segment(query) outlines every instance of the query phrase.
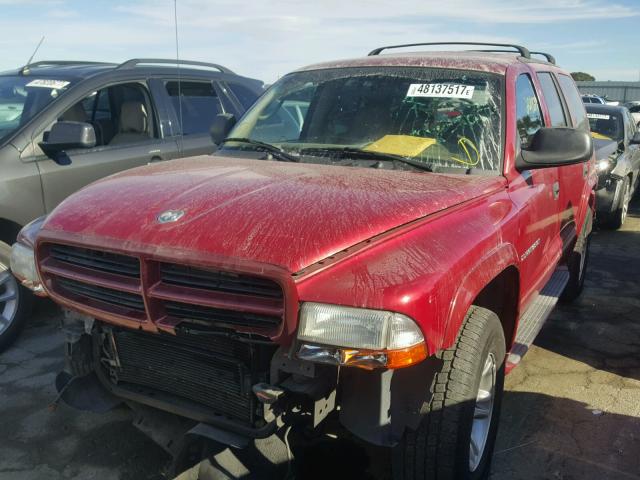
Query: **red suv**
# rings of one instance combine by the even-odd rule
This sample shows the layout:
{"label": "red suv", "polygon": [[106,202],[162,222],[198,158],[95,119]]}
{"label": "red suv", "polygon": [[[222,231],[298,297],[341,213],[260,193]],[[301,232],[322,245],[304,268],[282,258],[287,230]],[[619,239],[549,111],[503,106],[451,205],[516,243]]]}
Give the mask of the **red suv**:
{"label": "red suv", "polygon": [[66,318],[68,371],[57,379],[66,402],[98,410],[122,401],[134,406],[147,405],[183,417],[196,433],[236,446],[286,430],[288,426],[321,429],[329,415],[361,439],[395,449],[393,471],[396,478],[481,478],[487,476],[497,429],[505,373],[519,363],[558,299],[573,300],[581,291],[584,280],[593,215],[596,178],[589,126],[579,92],[568,73],[556,66],[550,54],[538,61],[524,46],[488,45],[472,51],[382,54],[402,46],[378,48],[367,57],[306,67],[283,77],[236,123],[232,115],[220,115],[212,132],[220,148],[215,154],[135,169],[103,179],[70,197],[37,229],[22,231],[20,251],[35,251],[37,279],[52,298],[70,311]]}

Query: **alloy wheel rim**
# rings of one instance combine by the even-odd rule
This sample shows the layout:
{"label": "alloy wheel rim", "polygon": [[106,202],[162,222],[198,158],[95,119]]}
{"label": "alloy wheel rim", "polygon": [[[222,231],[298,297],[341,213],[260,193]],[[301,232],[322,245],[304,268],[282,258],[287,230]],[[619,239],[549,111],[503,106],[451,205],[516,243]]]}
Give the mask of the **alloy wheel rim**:
{"label": "alloy wheel rim", "polygon": [[2,335],[11,325],[15,319],[18,308],[18,298],[19,294],[18,283],[9,270],[5,268],[0,263],[0,335]]}
{"label": "alloy wheel rim", "polygon": [[628,184],[624,194],[622,209],[622,222],[623,224],[626,219],[626,218],[628,211],[628,207],[630,200],[630,185]]}
{"label": "alloy wheel rim", "polygon": [[588,253],[588,239],[584,239],[584,245],[581,253],[579,267],[579,276],[578,274],[579,282],[583,280],[585,266],[586,264],[586,260]]}
{"label": "alloy wheel rim", "polygon": [[470,440],[469,463],[469,468],[472,473],[477,469],[482,459],[485,450],[490,429],[495,399],[496,371],[496,361],[493,354],[490,352],[485,361],[482,372],[475,404]]}

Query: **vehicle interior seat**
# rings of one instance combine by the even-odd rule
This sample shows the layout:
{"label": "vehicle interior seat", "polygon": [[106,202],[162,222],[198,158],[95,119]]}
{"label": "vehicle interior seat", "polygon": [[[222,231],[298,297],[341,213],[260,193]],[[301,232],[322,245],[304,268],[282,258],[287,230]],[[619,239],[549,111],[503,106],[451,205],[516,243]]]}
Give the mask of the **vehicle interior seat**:
{"label": "vehicle interior seat", "polygon": [[108,144],[113,145],[139,142],[149,139],[148,124],[148,117],[146,107],[142,102],[136,101],[127,101],[122,103],[120,112],[118,132]]}

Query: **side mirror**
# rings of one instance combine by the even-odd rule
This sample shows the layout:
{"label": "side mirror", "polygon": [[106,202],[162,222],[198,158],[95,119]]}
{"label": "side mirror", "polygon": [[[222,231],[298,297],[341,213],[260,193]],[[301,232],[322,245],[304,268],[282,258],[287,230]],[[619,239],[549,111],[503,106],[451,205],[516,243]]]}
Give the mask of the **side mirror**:
{"label": "side mirror", "polygon": [[640,144],[640,131],[636,131],[630,142],[630,144]]}
{"label": "side mirror", "polygon": [[213,124],[210,129],[210,133],[212,140],[215,145],[221,144],[225,138],[227,138],[229,133],[233,127],[236,123],[236,119],[234,115],[229,113],[223,113],[217,115],[215,119]]}
{"label": "side mirror", "polygon": [[40,142],[40,146],[45,154],[53,160],[62,165],[69,163],[68,157],[62,154],[67,150],[81,148],[91,148],[96,146],[96,137],[94,128],[91,124],[82,122],[64,121],[58,121],[52,126],[51,130],[46,137],[46,141]]}
{"label": "side mirror", "polygon": [[563,127],[541,128],[534,135],[528,148],[522,149],[520,155],[516,157],[516,169],[523,170],[568,165],[589,161],[593,154],[593,142],[589,132]]}

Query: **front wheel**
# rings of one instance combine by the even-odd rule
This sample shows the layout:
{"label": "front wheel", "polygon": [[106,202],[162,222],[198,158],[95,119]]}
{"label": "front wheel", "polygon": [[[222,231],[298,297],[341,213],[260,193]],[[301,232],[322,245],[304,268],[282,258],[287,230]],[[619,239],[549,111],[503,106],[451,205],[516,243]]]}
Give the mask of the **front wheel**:
{"label": "front wheel", "polygon": [[0,271],[0,353],[11,346],[24,327],[30,314],[32,301],[32,293],[28,290],[20,285],[9,270]]}
{"label": "front wheel", "polygon": [[613,229],[618,229],[622,227],[627,217],[629,205],[631,199],[632,193],[631,183],[628,177],[625,177],[621,189],[621,196],[617,208],[611,215],[606,224],[607,227]]}
{"label": "front wheel", "polygon": [[24,327],[31,311],[32,299],[32,293],[27,289],[21,286],[12,274],[9,268],[9,256],[6,244],[0,243],[0,353],[12,344]]}
{"label": "front wheel", "polygon": [[560,298],[563,303],[569,303],[577,299],[583,290],[588,264],[591,234],[585,237],[581,237],[578,242],[568,261],[568,267],[570,275],[569,280]]}
{"label": "front wheel", "polygon": [[423,417],[416,431],[407,431],[402,441],[394,450],[394,478],[401,480],[475,480],[488,478],[493,450],[497,432],[504,381],[505,340],[502,326],[496,314],[486,309],[474,306],[470,309],[454,346],[436,355],[443,363],[441,371],[437,373],[430,388],[432,398],[422,406]]}

